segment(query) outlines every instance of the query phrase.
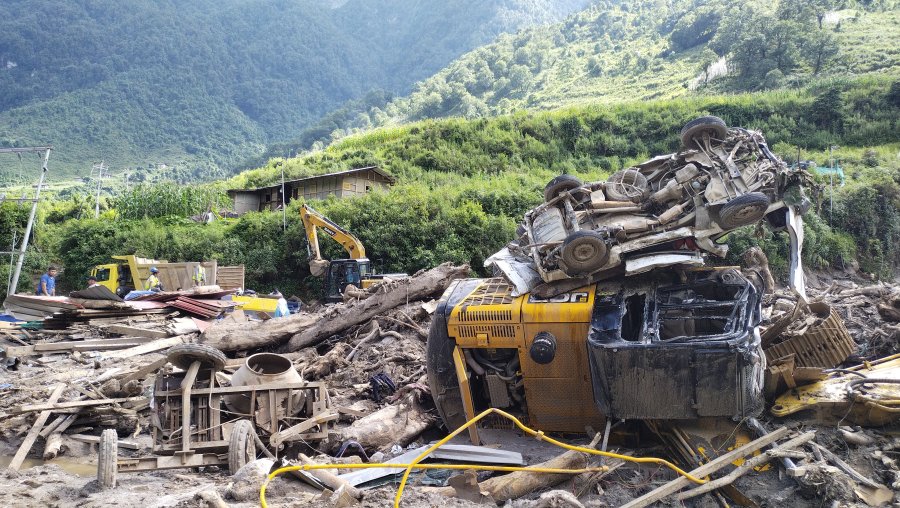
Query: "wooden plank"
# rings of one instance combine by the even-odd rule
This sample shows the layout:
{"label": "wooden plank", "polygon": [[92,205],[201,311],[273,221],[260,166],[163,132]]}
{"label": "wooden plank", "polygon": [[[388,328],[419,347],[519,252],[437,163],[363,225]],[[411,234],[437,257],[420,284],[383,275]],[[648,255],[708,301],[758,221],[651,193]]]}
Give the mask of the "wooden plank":
{"label": "wooden plank", "polygon": [[145,397],[139,396],[135,397],[116,398],[92,400],[82,400],[62,402],[51,402],[40,404],[16,406],[12,408],[11,414],[19,414],[29,412],[68,409],[119,403],[144,401]]}
{"label": "wooden plank", "polygon": [[136,371],[123,377],[119,382],[123,385],[133,380],[142,380],[152,373],[154,373],[168,363],[168,359],[164,357],[143,367]]}
{"label": "wooden plank", "polygon": [[[43,410],[38,416],[32,427],[15,455],[8,466],[9,469],[15,470],[19,470],[43,427],[51,414],[52,410]],[[52,393],[48,399],[48,403],[53,406],[63,393],[65,389],[65,384],[57,384]]]}
{"label": "wooden plank", "polygon": [[176,345],[183,344],[185,336],[175,337],[157,340],[131,348],[104,354],[104,358],[113,358],[122,359],[149,353],[172,347]]}
{"label": "wooden plank", "polygon": [[[95,436],[82,434],[70,434],[66,436],[77,441],[94,444],[99,444],[101,439],[99,436]],[[137,444],[129,441],[118,440],[118,447],[133,450],[137,450],[141,447]]]}
{"label": "wooden plank", "polygon": [[[690,474],[698,478],[703,478],[727,466],[734,461],[744,457],[784,437],[789,432],[786,427],[782,427],[743,446],[727,453],[691,471]],[[659,501],[668,496],[694,483],[681,475],[680,477],[663,485],[656,489],[622,506],[621,508],[634,508],[643,507]]]}
{"label": "wooden plank", "polygon": [[161,330],[153,330],[129,326],[116,324],[104,327],[104,330],[108,332],[133,337],[143,337],[155,339],[170,337],[170,335],[167,331]]}

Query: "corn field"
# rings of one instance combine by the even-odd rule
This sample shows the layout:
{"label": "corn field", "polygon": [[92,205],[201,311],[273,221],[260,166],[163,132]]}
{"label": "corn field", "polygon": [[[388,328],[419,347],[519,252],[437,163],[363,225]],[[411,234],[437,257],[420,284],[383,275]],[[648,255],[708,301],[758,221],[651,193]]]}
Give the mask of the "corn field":
{"label": "corn field", "polygon": [[193,185],[177,185],[173,183],[165,184],[139,185],[128,190],[113,198],[113,206],[116,210],[118,217],[125,219],[137,219],[173,216],[186,217],[217,209],[227,203],[227,198],[214,187]]}

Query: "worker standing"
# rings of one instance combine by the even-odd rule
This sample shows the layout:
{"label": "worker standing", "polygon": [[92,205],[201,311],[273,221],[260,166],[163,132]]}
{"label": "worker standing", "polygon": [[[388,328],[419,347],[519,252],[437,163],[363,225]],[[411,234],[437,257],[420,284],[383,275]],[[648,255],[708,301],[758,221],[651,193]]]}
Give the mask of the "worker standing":
{"label": "worker standing", "polygon": [[201,264],[197,264],[194,270],[192,281],[194,287],[202,286],[206,284],[206,270]]}
{"label": "worker standing", "polygon": [[149,291],[160,292],[164,290],[160,281],[157,275],[159,271],[157,267],[154,266],[150,268],[150,275],[146,282],[145,289]]}
{"label": "worker standing", "polygon": [[38,295],[51,296],[55,296],[55,278],[57,274],[57,269],[55,266],[51,265],[46,273],[41,276],[38,289],[36,293]]}

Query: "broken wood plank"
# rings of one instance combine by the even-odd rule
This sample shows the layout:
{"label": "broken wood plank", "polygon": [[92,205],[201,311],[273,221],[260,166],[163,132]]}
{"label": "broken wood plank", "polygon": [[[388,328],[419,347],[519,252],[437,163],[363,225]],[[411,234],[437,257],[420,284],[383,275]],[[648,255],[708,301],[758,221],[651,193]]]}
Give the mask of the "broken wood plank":
{"label": "broken wood plank", "polygon": [[104,358],[109,358],[122,359],[149,353],[172,347],[190,341],[191,336],[179,336],[164,339],[160,339],[141,345],[126,349],[104,354]]}
{"label": "broken wood plank", "polygon": [[126,375],[119,381],[123,385],[131,381],[137,381],[145,378],[152,373],[154,373],[168,363],[168,359],[164,357],[153,362],[132,373]]}
{"label": "broken wood plank", "polygon": [[154,330],[117,324],[104,326],[104,330],[109,333],[113,333],[127,336],[142,337],[156,339],[166,338],[172,336],[168,331],[160,330]]}
{"label": "broken wood plank", "polygon": [[[61,409],[68,409],[129,402],[139,402],[146,401],[146,397],[137,397],[114,398],[94,400],[81,400],[62,402],[58,402],[54,401],[41,404],[16,406],[12,408],[11,414],[18,414],[37,411],[51,411]],[[66,385],[59,385],[64,388]]]}
{"label": "broken wood plank", "polygon": [[[71,434],[66,436],[77,441],[92,444],[99,444],[101,440],[100,436],[96,436],[81,434]],[[140,446],[136,443],[128,441],[119,440],[117,445],[121,448],[135,450],[139,450]]]}
{"label": "broken wood plank", "polygon": [[[786,427],[782,427],[741,447],[731,451],[691,471],[690,474],[698,478],[702,478],[723,468],[735,460],[742,458],[784,437],[789,432]],[[635,508],[648,506],[690,485],[691,481],[681,475],[680,477],[667,483],[640,497],[622,506],[621,508]]]}
{"label": "broken wood plank", "polygon": [[[51,410],[43,410],[38,416],[32,427],[8,466],[9,469],[15,470],[19,470],[43,427],[51,414]],[[65,390],[65,385],[60,383],[56,385],[47,402],[51,405],[55,404]]]}
{"label": "broken wood plank", "polygon": [[695,488],[679,494],[676,499],[680,501],[698,496],[733,483],[739,477],[770,461],[774,457],[777,452],[790,450],[810,441],[815,437],[815,431],[811,431],[803,434],[762,453],[755,457],[746,461],[726,476],[717,479]]}

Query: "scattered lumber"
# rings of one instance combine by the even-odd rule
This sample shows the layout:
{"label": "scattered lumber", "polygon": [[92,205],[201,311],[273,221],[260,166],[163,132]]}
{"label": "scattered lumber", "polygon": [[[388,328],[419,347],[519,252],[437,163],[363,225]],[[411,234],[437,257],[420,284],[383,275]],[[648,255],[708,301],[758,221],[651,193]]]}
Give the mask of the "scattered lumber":
{"label": "scattered lumber", "polygon": [[114,398],[91,400],[79,400],[63,402],[49,401],[42,404],[26,405],[16,406],[11,409],[11,414],[19,414],[28,412],[43,411],[48,411],[86,407],[131,402],[147,402],[147,397],[125,397],[123,398]]}
{"label": "scattered lumber", "polygon": [[[101,440],[100,436],[87,435],[83,434],[70,434],[66,436],[77,441],[92,444],[99,444]],[[138,444],[128,441],[118,440],[118,447],[133,450],[138,450],[141,448]]]}
{"label": "scattered lumber", "polygon": [[[15,470],[19,470],[43,427],[51,414],[51,410],[42,410],[8,466],[9,469]],[[47,404],[54,405],[65,390],[65,384],[57,384],[49,398]]]}
{"label": "scattered lumber", "polygon": [[373,318],[410,301],[419,300],[445,290],[453,280],[467,276],[469,272],[469,265],[457,266],[446,263],[425,272],[380,286],[384,292],[373,295],[365,300],[329,307],[318,313],[300,314],[259,322],[217,324],[206,330],[199,341],[224,351],[233,351],[253,349],[266,346],[282,345],[281,352],[292,352],[318,343],[330,336],[341,332],[353,326],[365,323]]}
{"label": "scattered lumber", "polygon": [[163,349],[167,349],[176,345],[191,342],[194,335],[192,334],[155,340],[151,342],[140,345],[127,349],[112,352],[104,355],[107,358],[111,358],[122,359],[158,351]]}
{"label": "scattered lumber", "polygon": [[156,339],[169,337],[170,335],[167,331],[159,330],[154,330],[130,326],[115,324],[111,325],[108,325],[102,328],[108,333],[115,334],[131,337],[142,337]]}
{"label": "scattered lumber", "polygon": [[[691,471],[690,474],[696,477],[701,478],[725,468],[733,461],[746,456],[786,436],[789,432],[786,427],[782,427],[741,447],[731,451]],[[652,491],[622,506],[622,508],[636,508],[650,505],[692,484],[687,478],[681,476]]]}

